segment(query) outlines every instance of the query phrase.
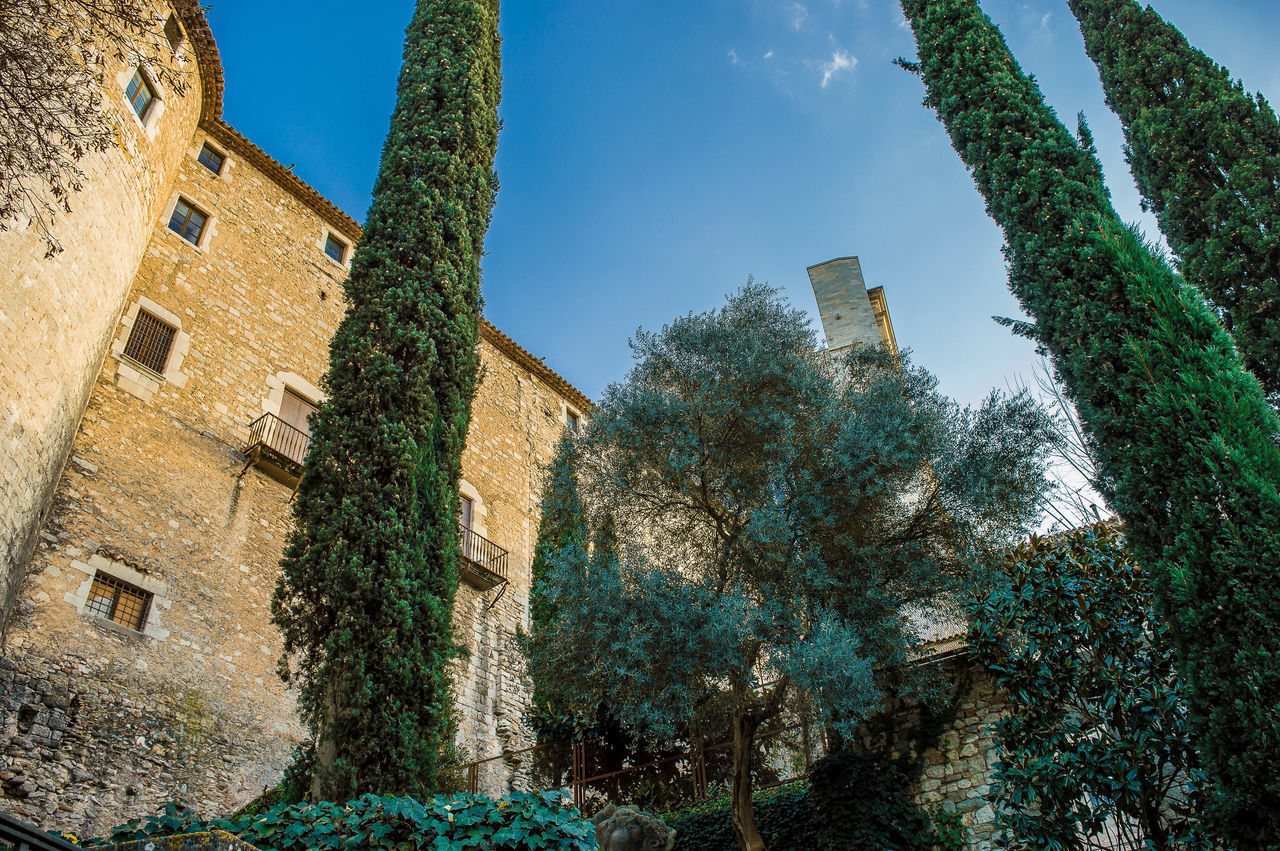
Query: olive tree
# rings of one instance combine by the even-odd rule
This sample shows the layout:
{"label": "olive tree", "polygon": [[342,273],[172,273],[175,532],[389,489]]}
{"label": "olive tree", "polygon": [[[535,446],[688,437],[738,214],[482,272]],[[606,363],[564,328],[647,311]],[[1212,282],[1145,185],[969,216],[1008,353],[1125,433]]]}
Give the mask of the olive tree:
{"label": "olive tree", "polygon": [[919,676],[895,676],[918,651],[928,619],[946,609],[952,593],[995,549],[1008,546],[1034,522],[1046,484],[1043,452],[1049,436],[1045,413],[1029,396],[993,394],[977,409],[962,408],[939,393],[934,376],[882,348],[860,348],[839,356],[820,351],[807,318],[766,286],[750,282],[717,310],[683,316],[655,333],[639,332],[632,343],[636,364],[624,380],[609,387],[573,449],[587,515],[613,517],[618,555],[595,558],[578,542],[550,554],[537,591],[555,613],[529,644],[531,670],[564,704],[587,714],[607,699],[625,724],[656,739],[704,729],[732,729],[732,820],[741,848],[765,848],[752,814],[752,756],[758,730],[780,719],[792,699],[813,702],[831,728],[846,735],[894,696],[926,697],[931,689]]}

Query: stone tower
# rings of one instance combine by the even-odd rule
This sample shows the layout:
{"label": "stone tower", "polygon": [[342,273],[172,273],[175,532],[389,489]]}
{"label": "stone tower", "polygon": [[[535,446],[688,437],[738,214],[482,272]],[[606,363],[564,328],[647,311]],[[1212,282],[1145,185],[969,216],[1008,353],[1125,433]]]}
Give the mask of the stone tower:
{"label": "stone tower", "polygon": [[835,259],[811,266],[807,270],[818,306],[825,340],[830,350],[836,352],[855,344],[870,345],[883,344],[896,352],[897,348],[883,287],[867,290],[858,257],[850,256]]}

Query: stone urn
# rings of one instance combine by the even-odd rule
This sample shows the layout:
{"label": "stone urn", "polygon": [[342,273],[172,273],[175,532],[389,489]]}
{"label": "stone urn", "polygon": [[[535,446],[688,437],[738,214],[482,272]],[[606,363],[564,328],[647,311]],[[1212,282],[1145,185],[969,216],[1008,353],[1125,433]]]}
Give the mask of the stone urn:
{"label": "stone urn", "polygon": [[592,818],[599,847],[603,851],[670,851],[674,846],[676,831],[657,817],[631,807],[608,804]]}

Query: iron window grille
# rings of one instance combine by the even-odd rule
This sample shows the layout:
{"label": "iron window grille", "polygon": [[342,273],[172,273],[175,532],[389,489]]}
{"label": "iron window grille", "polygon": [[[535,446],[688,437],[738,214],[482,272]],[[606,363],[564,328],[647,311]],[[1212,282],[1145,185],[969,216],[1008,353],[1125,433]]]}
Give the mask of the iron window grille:
{"label": "iron window grille", "polygon": [[131,105],[140,120],[145,121],[155,97],[155,91],[139,67],[127,86],[126,95]]}
{"label": "iron window grille", "polygon": [[207,220],[207,216],[193,207],[189,202],[180,197],[176,203],[168,224],[170,230],[176,233],[194,245],[198,245],[202,233]]}
{"label": "iron window grille", "polygon": [[163,374],[176,333],[176,329],[145,310],[139,309],[124,350],[125,356],[156,373]]}
{"label": "iron window grille", "polygon": [[338,263],[343,263],[347,245],[332,235],[328,235],[324,249],[326,254]]}
{"label": "iron window grille", "polygon": [[198,161],[216,175],[220,175],[225,157],[206,143],[202,147],[198,156]]}
{"label": "iron window grille", "polygon": [[136,631],[141,631],[146,621],[153,595],[99,571],[95,574],[86,606],[86,611]]}

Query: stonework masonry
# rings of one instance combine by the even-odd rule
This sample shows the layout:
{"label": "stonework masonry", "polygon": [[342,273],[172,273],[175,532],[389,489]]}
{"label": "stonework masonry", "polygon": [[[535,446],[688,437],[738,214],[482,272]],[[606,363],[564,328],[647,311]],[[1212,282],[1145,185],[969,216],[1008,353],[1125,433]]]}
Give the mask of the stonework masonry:
{"label": "stonework masonry", "polygon": [[[0,396],[5,402],[4,566],[13,598],[0,670],[0,807],[44,825],[91,835],[177,798],[209,814],[226,814],[277,781],[303,735],[293,695],[275,673],[282,645],[268,613],[283,545],[291,526],[291,483],[246,454],[252,422],[267,414],[280,416],[286,392],[319,403],[329,341],[344,311],[342,284],[360,227],[219,119],[221,83],[216,54],[197,8],[180,6],[200,60],[187,65],[199,78],[184,98],[171,97],[150,133],[140,123],[120,148],[88,166],[89,181],[65,221],[64,254],[47,262],[30,233],[0,234],[0,260],[17,271],[17,286],[0,290],[7,354],[0,369]],[[570,414],[588,415],[591,402],[509,338],[485,322],[480,347],[482,375],[463,461],[462,492],[473,501],[473,530],[507,551],[507,582],[485,590],[460,583],[454,625],[466,652],[454,668],[460,747],[471,758],[487,757],[531,743],[522,721],[529,690],[512,641],[528,624],[529,568],[537,527],[542,474]],[[117,583],[147,601],[138,629],[103,617],[104,597],[95,581]],[[125,353],[131,335],[152,320],[173,332],[163,363],[145,363]],[[179,201],[207,216],[194,242],[169,229],[170,216]],[[498,763],[483,782],[497,794],[520,784],[519,768]],[[216,173],[196,159],[207,143],[224,159]],[[340,262],[323,251],[331,235],[346,246]]]}
{"label": "stonework masonry", "polygon": [[0,235],[0,269],[5,270],[5,284],[0,290],[0,600],[5,614],[13,608],[24,565],[29,561],[39,527],[110,339],[153,226],[162,212],[176,169],[183,158],[199,117],[204,85],[189,44],[180,48],[172,64],[181,65],[190,90],[182,97],[163,92],[144,123],[129,106],[123,90],[135,68],[115,62],[109,52],[105,59],[103,112],[116,133],[116,144],[103,153],[87,155],[80,164],[86,175],[83,190],[71,198],[72,212],[59,215],[51,231],[65,250],[47,259],[38,228],[22,222]]}
{"label": "stonework masonry", "polygon": [[867,291],[859,259],[855,257],[839,258],[809,267],[807,271],[817,303],[826,343],[831,351],[837,352],[854,344],[869,345],[884,345],[896,351],[896,344],[882,287]]}

